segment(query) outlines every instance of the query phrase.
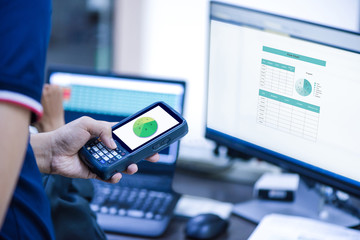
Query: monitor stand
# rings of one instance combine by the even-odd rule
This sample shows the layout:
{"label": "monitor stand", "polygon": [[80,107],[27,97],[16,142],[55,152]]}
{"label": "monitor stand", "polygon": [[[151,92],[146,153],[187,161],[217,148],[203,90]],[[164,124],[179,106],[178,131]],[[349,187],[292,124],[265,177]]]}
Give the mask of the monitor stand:
{"label": "monitor stand", "polygon": [[312,189],[309,189],[303,181],[300,181],[298,190],[296,194],[294,202],[286,202],[256,199],[241,203],[235,204],[233,211],[234,214],[246,219],[255,223],[259,223],[264,216],[273,213],[306,217],[324,221],[347,227],[359,225],[359,219],[356,217],[331,205],[324,204],[324,197]]}

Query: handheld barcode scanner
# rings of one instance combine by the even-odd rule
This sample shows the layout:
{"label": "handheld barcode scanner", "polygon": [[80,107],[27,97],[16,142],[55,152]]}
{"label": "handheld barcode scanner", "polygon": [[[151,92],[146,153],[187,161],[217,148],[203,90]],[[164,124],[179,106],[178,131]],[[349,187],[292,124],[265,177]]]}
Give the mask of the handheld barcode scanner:
{"label": "handheld barcode scanner", "polygon": [[156,102],[131,116],[124,119],[112,127],[112,134],[117,146],[117,149],[110,149],[103,144],[98,138],[91,139],[80,149],[79,154],[81,160],[95,173],[102,179],[107,180],[111,178],[115,173],[124,171],[130,164],[138,162],[160,151],[181,138],[187,134],[188,130],[188,126],[186,120],[178,113],[164,102]]}

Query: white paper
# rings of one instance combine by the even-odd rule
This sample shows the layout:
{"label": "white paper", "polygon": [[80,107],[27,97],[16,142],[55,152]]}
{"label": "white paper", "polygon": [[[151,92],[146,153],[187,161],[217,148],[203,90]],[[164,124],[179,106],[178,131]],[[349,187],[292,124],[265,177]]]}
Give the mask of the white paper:
{"label": "white paper", "polygon": [[248,240],[360,240],[360,231],[351,229],[337,225],[302,217],[284,215],[276,214],[272,214],[265,216],[252,234]]}

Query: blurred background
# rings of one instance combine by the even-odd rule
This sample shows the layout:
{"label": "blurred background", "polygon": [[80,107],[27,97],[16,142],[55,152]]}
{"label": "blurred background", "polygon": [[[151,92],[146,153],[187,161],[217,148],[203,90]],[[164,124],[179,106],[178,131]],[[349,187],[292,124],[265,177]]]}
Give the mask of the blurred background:
{"label": "blurred background", "polygon": [[[205,116],[207,52],[209,0],[76,0],[53,0],[53,23],[51,40],[49,47],[47,65],[62,65],[108,71],[123,74],[131,74],[167,78],[182,79],[187,82],[187,91],[185,103],[185,116],[189,122],[190,132],[182,141],[182,145],[200,147],[212,146],[204,137],[204,122]],[[291,1],[281,0],[228,0],[219,2],[235,3],[243,6],[316,23],[355,32],[360,32],[360,0],[347,0],[343,1],[333,0],[295,0]]]}

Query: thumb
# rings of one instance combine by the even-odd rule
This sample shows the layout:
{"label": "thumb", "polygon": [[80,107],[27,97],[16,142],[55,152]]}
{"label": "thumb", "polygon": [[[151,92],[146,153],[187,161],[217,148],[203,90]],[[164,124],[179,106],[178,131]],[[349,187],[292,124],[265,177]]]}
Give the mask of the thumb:
{"label": "thumb", "polygon": [[103,121],[98,121],[91,118],[86,118],[84,122],[86,129],[91,135],[92,138],[96,137],[100,137],[100,140],[108,147],[114,150],[117,146],[113,138],[112,137],[112,132],[111,123]]}

